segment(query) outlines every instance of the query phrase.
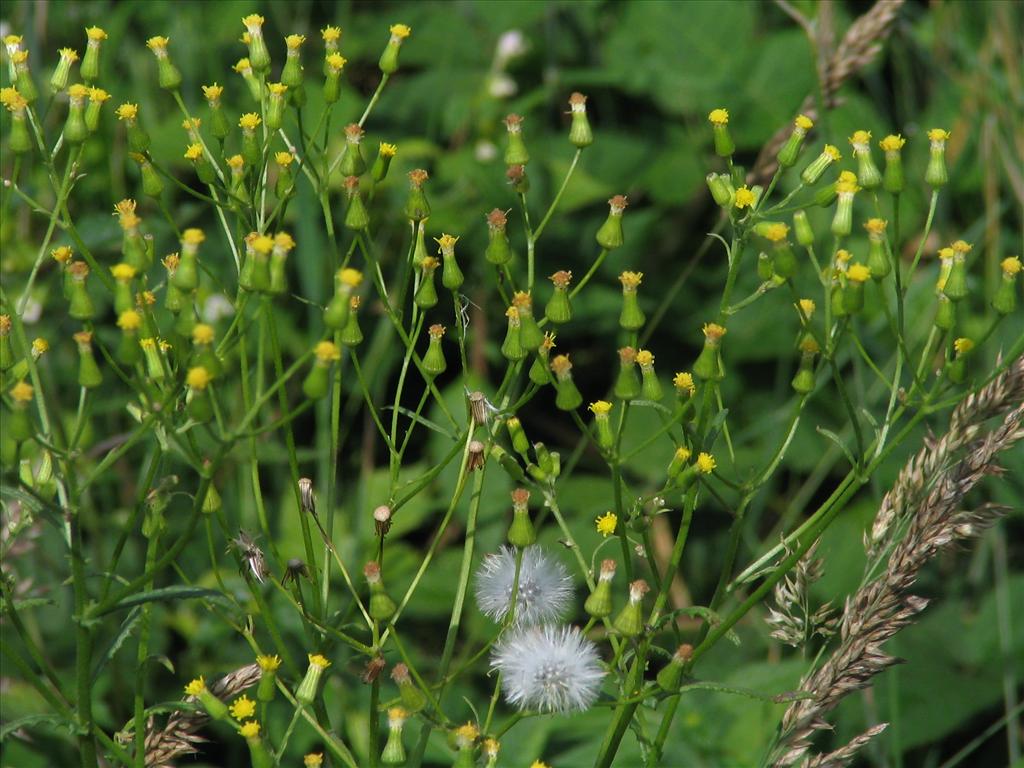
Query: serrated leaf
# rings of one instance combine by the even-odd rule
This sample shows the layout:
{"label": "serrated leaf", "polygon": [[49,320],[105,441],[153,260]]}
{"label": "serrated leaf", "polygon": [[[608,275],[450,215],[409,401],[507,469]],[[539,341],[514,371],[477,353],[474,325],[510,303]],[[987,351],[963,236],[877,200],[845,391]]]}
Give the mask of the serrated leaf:
{"label": "serrated leaf", "polygon": [[106,665],[123,645],[125,641],[129,638],[142,617],[142,608],[137,606],[130,611],[123,621],[117,634],[111,641],[93,671],[92,678],[95,682]]}
{"label": "serrated leaf", "polygon": [[0,743],[8,737],[19,730],[23,728],[46,724],[53,728],[66,727],[70,733],[73,726],[65,719],[57,715],[49,714],[35,714],[22,717],[12,721],[3,724],[0,728]]}
{"label": "serrated leaf", "polygon": [[834,432],[828,429],[818,426],[816,431],[832,441],[844,454],[852,467],[858,466],[851,452],[846,446],[840,437]]}

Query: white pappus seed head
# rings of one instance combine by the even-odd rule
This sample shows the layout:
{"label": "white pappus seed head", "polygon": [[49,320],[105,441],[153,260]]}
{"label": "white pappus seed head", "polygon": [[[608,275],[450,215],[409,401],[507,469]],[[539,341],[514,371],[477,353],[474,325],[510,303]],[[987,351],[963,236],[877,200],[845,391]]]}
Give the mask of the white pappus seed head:
{"label": "white pappus seed head", "polygon": [[537,626],[512,630],[501,638],[492,652],[491,667],[501,672],[501,682],[506,701],[522,710],[529,709],[541,712],[561,712],[582,711],[588,709],[597,698],[605,672],[600,663],[597,647],[576,627]]}
{"label": "white pappus seed head", "polygon": [[[517,625],[526,626],[558,621],[562,619],[570,605],[573,593],[572,581],[566,569],[560,562],[545,554],[539,546],[530,546],[523,549],[516,600],[515,621]],[[496,622],[500,622],[509,612],[516,571],[516,557],[514,548],[504,546],[498,552],[486,555],[477,571],[475,590],[477,603],[481,611]]]}

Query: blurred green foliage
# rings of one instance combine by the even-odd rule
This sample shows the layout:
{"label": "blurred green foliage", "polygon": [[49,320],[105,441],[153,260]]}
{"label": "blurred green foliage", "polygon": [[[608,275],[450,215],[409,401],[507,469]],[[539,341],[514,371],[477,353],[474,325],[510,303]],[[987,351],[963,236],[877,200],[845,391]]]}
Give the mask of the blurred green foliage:
{"label": "blurred green foliage", "polygon": [[[540,217],[571,159],[566,98],[573,89],[585,92],[595,134],[537,257],[541,275],[567,268],[582,276],[594,256],[593,236],[612,193],[629,194],[625,241],[575,307],[577,319],[558,338],[559,349],[572,350],[577,381],[589,401],[607,391],[618,337],[618,272],[627,267],[647,274],[640,296],[649,317],[666,301],[653,348],[663,377],[690,364],[701,343],[700,327],[713,313],[726,266],[716,245],[699,262],[693,257],[718,217],[703,180],[714,164],[704,116],[714,107],[728,106],[741,159],[747,163],[815,88],[814,54],[802,31],[777,6],[752,2],[435,2],[395,3],[97,2],[5,3],[4,28],[24,33],[37,74],[47,71],[61,46],[83,47],[83,27],[100,23],[111,36],[100,83],[120,102],[137,102],[158,153],[176,173],[189,174],[179,113],[159,88],[146,37],[166,34],[184,78],[185,100],[203,115],[200,84],[224,83],[226,108],[235,115],[247,108],[247,94],[231,66],[244,53],[239,18],[255,9],[265,14],[272,55],[282,57],[284,33],[307,34],[306,61],[316,62],[322,25],[342,26],[341,50],[349,60],[331,140],[341,146],[340,126],[357,119],[379,76],[375,63],[393,21],[413,26],[397,73],[367,125],[367,147],[385,140],[399,145],[399,156],[374,208],[396,210],[404,197],[404,172],[417,166],[431,169],[432,232],[460,233],[471,300],[482,307],[494,305],[493,282],[482,258],[487,210],[514,207],[501,160],[505,113],[522,113],[531,155],[532,215]],[[847,84],[816,136],[844,148],[854,128],[907,135],[906,177],[920,179],[927,156],[923,130],[937,124],[951,129],[951,180],[927,254],[959,236],[976,243],[968,330],[987,328],[986,304],[1001,258],[1021,249],[1022,82],[1019,4],[908,3],[884,54]],[[972,554],[949,555],[931,568],[921,589],[937,601],[893,646],[911,664],[885,673],[871,695],[850,697],[836,719],[839,744],[878,718],[894,722],[868,756],[880,765],[935,765],[1003,715],[1005,686],[1024,675],[1023,455],[990,498],[1015,510]],[[751,466],[773,446],[789,415],[784,407],[794,362],[787,296],[780,292],[731,323],[729,337],[730,374],[722,386],[730,411],[736,467]],[[757,763],[784,707],[708,691],[684,696],[664,765],[745,766]],[[844,469],[842,456],[814,427],[840,429],[844,420],[827,405],[811,404],[780,474],[750,509],[738,563],[757,557],[766,538],[790,528]],[[154,618],[149,703],[177,699],[184,681],[198,674],[216,675],[248,661],[248,649],[200,600],[162,603]],[[348,420],[342,453],[342,500],[333,514],[346,559],[357,563],[372,539],[371,510],[389,479],[370,424]],[[120,236],[108,213],[116,200],[137,194],[138,180],[120,137],[114,146],[89,145],[72,206],[84,237],[112,261]],[[808,661],[779,650],[754,613],[740,630],[741,645],[722,644],[700,669],[707,679],[773,693],[795,686]],[[910,442],[826,534],[820,550],[827,566],[816,597],[840,603],[861,577],[863,530],[914,441]],[[32,628],[56,662],[70,657],[68,591],[46,577],[65,570],[63,545],[50,529],[11,567],[21,581],[45,586]],[[601,709],[570,719],[535,718],[516,726],[515,765],[540,756],[558,768],[590,764],[608,711]],[[408,584],[454,480],[454,466],[403,511],[389,543],[389,584],[396,593]],[[429,668],[448,618],[460,552],[447,546],[430,569],[407,617],[423,641],[408,651]],[[299,244],[294,283],[311,302],[323,302],[327,285],[318,255],[329,248],[316,199],[302,190],[287,222]],[[701,508],[682,571],[685,588],[697,604],[708,602],[730,520],[726,509]],[[586,455],[559,492],[584,552],[600,543],[591,521],[605,509],[612,489],[595,456]],[[282,445],[260,445],[277,547],[283,553],[302,551],[294,504]],[[134,661],[127,642],[97,677],[97,718],[110,731],[130,717]],[[28,725],[31,741],[3,735],[3,766],[72,764],[72,741]],[[0,223],[5,284],[32,262],[44,223],[23,208]],[[327,692],[329,711],[347,713],[336,725],[359,755],[366,749],[366,688],[332,685]],[[135,489],[132,469],[123,467],[87,530],[96,538],[125,524]],[[496,474],[487,485],[478,548],[492,551],[504,537],[508,487]],[[544,393],[527,426],[531,436],[571,452],[575,431]],[[367,375],[376,393],[390,392],[400,351],[379,333],[367,339]],[[3,720],[8,723],[46,709],[34,691],[5,669]],[[484,388],[502,336],[492,316],[474,311],[472,321],[492,339],[474,350],[474,367]],[[209,210],[170,189],[168,203],[178,225],[217,229]],[[660,479],[668,459],[661,447],[639,452],[629,480],[642,490]],[[295,308],[279,329],[285,348],[297,354],[317,310]],[[243,741],[224,737],[192,765],[243,765]],[[406,472],[413,478],[450,449],[444,436],[428,432]],[[220,489],[233,523],[249,525],[251,490],[239,476],[238,486]],[[904,232],[921,230],[928,191],[915,180],[904,197]],[[910,317],[931,313],[933,271],[929,262],[908,295]],[[205,552],[186,551],[177,567],[199,586],[215,586]],[[403,253],[404,224],[392,223],[379,232],[388,268]],[[106,439],[118,402],[97,407],[86,447]],[[1006,747],[997,734],[964,764],[995,765],[1006,761]],[[45,359],[50,376],[72,377],[76,358],[66,345]],[[859,366],[851,385],[862,402],[877,406],[883,394]],[[482,700],[490,681],[462,678],[448,700]],[[466,616],[467,653],[491,628],[472,606]],[[640,409],[625,443],[639,446],[658,421]],[[837,37],[867,4],[846,1],[833,7]],[[43,315],[31,331],[55,340],[74,330]],[[325,445],[305,443],[299,457],[311,467],[322,466]],[[227,249],[210,249],[214,274],[233,269]],[[638,746],[628,736],[616,765],[638,765]],[[167,223],[154,214],[146,219],[159,241],[172,237]],[[427,758],[443,766],[449,755],[438,735]],[[868,326],[886,322],[869,292]],[[1013,340],[1022,329],[1003,327],[991,349]],[[44,280],[35,297],[43,307],[57,282]],[[736,291],[743,296],[759,283],[751,269]],[[315,743],[310,731],[296,739],[293,755]],[[278,619],[297,633],[293,615],[280,605]],[[124,565],[138,569],[142,552],[130,548]],[[246,602],[244,582],[234,575],[227,583]],[[462,391],[446,390],[453,408],[461,408]],[[813,222],[824,231],[830,214],[823,209]],[[814,15],[816,3],[799,2],[797,8]],[[317,82],[319,66],[308,63],[307,76]],[[552,525],[541,539],[557,547]],[[312,115],[320,95],[310,88]]]}

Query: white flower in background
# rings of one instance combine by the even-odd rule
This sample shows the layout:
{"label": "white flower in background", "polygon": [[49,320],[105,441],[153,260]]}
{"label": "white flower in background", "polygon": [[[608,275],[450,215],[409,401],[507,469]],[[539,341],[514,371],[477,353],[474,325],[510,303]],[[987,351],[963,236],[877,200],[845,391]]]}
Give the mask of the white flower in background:
{"label": "white flower in background", "polygon": [[498,155],[497,147],[493,143],[486,140],[480,140],[476,145],[474,151],[476,160],[480,162],[489,162],[495,159]]}
{"label": "white flower in background", "polygon": [[204,322],[212,325],[222,318],[231,317],[234,313],[234,307],[230,300],[224,295],[219,293],[214,293],[207,298],[203,306],[201,314]]}
{"label": "white flower in background", "polygon": [[499,72],[494,74],[489,78],[488,89],[491,96],[498,99],[511,97],[517,92],[518,88],[516,81],[511,77],[503,72]]}
{"label": "white flower in background", "polygon": [[503,69],[509,60],[523,54],[527,51],[527,43],[522,31],[513,29],[505,32],[499,37],[495,54],[495,69]]}
{"label": "white flower in background", "polygon": [[597,698],[604,675],[596,646],[575,627],[537,626],[510,631],[501,638],[492,652],[491,667],[502,674],[501,682],[506,702],[521,709],[529,709],[541,712],[566,712],[587,710]]}
{"label": "white flower in background", "polygon": [[[523,549],[516,600],[515,623],[527,626],[560,620],[565,614],[573,595],[572,581],[565,567],[558,561],[548,556],[537,545]],[[502,620],[509,612],[516,569],[514,549],[506,546],[498,552],[485,556],[476,574],[476,600],[481,611],[497,622]]]}

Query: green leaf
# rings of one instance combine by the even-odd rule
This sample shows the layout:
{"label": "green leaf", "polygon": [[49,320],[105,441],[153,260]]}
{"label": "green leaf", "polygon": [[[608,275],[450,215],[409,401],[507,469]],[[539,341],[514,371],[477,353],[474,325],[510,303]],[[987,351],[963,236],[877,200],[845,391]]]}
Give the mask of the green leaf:
{"label": "green leaf", "polygon": [[199,598],[224,599],[222,593],[217,590],[196,587],[176,586],[152,590],[129,596],[120,601],[116,607],[129,607],[151,602],[157,602],[194,599]]}
{"label": "green leaf", "polygon": [[109,644],[93,670],[92,678],[94,683],[107,664],[131,635],[142,618],[142,607],[135,606],[124,619],[118,632]]}
{"label": "green leaf", "polygon": [[57,715],[49,714],[35,714],[26,716],[4,723],[0,728],[0,742],[4,741],[9,736],[23,728],[30,728],[41,725],[45,725],[52,729],[61,728],[66,728],[70,734],[74,726],[63,718]]}

